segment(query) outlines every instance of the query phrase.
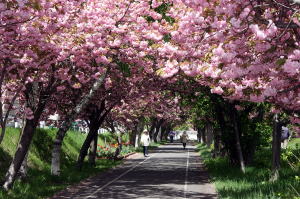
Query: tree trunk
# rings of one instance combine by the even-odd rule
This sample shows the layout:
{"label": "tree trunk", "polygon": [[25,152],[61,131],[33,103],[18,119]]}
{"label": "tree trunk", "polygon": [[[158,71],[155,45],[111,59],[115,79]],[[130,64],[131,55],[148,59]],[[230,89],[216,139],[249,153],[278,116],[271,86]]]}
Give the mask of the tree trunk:
{"label": "tree trunk", "polygon": [[118,146],[115,152],[114,156],[114,160],[117,160],[119,155],[120,155],[120,154],[122,150],[122,134],[120,133],[118,133],[117,142]]}
{"label": "tree trunk", "polygon": [[56,135],[56,137],[53,144],[52,154],[51,169],[51,174],[54,175],[59,176],[60,174],[60,157],[63,140],[69,128],[71,127],[72,123],[82,111],[84,109],[85,109],[90,100],[91,99],[102,84],[105,78],[107,73],[105,72],[93,85],[88,94],[89,95],[85,95],[80,102],[66,117],[67,118],[59,129]]}
{"label": "tree trunk", "polygon": [[135,142],[136,138],[137,131],[135,126],[134,129],[129,133],[129,137],[130,143],[134,148],[135,145],[136,140]]}
{"label": "tree trunk", "polygon": [[[98,110],[96,111],[97,115],[98,118],[94,120],[90,121],[90,130],[82,146],[78,157],[77,163],[77,167],[80,171],[82,169],[83,161],[84,163],[84,158],[86,157],[90,144],[94,138],[98,134],[98,130],[102,124],[105,119],[105,118],[110,111],[113,107],[114,106],[110,107],[102,116],[101,114],[103,111],[105,107],[103,106],[101,106],[100,110]],[[104,103],[103,105],[105,105]]]}
{"label": "tree trunk", "polygon": [[136,137],[138,129],[138,124],[136,123],[133,129],[129,134],[129,136],[130,144],[134,147],[135,147],[136,139]]}
{"label": "tree trunk", "polygon": [[136,149],[139,145],[140,139],[140,136],[143,130],[144,126],[144,118],[142,117],[140,117],[138,121],[135,125],[135,126],[130,135],[130,142]]}
{"label": "tree trunk", "polygon": [[207,144],[207,139],[206,132],[206,128],[203,128],[202,131],[202,135],[201,139],[202,137],[201,143],[205,144],[206,146]]}
{"label": "tree trunk", "polygon": [[212,99],[214,103],[214,109],[216,113],[216,119],[220,127],[219,130],[220,131],[219,133],[220,151],[220,155],[224,157],[226,153],[226,148],[229,149],[228,145],[229,140],[227,139],[222,138],[222,136],[225,136],[228,132],[226,131],[227,127],[225,120],[224,113],[225,110],[224,109],[215,97],[212,98]]}
{"label": "tree trunk", "polygon": [[161,126],[164,121],[163,119],[160,119],[156,125],[156,129],[153,137],[154,142],[157,143],[158,142],[157,137],[159,133],[160,129]]}
{"label": "tree trunk", "polygon": [[149,132],[150,139],[153,141],[153,140],[154,134],[153,136],[154,132],[156,126],[157,120],[155,117],[153,120],[152,118],[152,122]]}
{"label": "tree trunk", "polygon": [[11,164],[5,177],[5,182],[3,186],[4,190],[8,190],[12,187],[22,163],[27,153],[35,131],[37,124],[34,120],[28,120],[27,118],[23,133],[22,134],[21,139],[18,145],[17,150]]}
{"label": "tree trunk", "polygon": [[202,138],[202,134],[201,129],[199,126],[197,129],[197,141],[200,142],[201,142]]}
{"label": "tree trunk", "polygon": [[220,153],[221,147],[220,132],[220,130],[218,129],[214,131],[214,146],[213,157],[218,157]]}
{"label": "tree trunk", "polygon": [[272,175],[270,181],[274,182],[274,181],[278,180],[279,176],[280,162],[281,144],[281,126],[278,121],[278,116],[276,113],[273,120],[273,131],[272,138],[273,136],[272,145]]}
{"label": "tree trunk", "polygon": [[1,131],[0,140],[0,144],[1,144],[4,137],[6,127],[4,126],[6,126],[6,122],[4,122],[4,110],[3,110],[4,108],[2,100],[3,101],[4,101],[2,97],[2,96],[4,92],[2,89],[2,87],[6,73],[6,70],[8,66],[8,64],[3,64],[2,69],[0,75],[0,123]]}
{"label": "tree trunk", "polygon": [[90,145],[89,154],[89,164],[94,167],[96,166],[96,161],[97,149],[98,133],[99,132],[97,132],[92,141]]}
{"label": "tree trunk", "polygon": [[208,147],[210,147],[213,141],[213,128],[211,123],[209,121],[205,127],[206,143]]}
{"label": "tree trunk", "polygon": [[160,128],[159,128],[157,136],[155,136],[156,138],[156,142],[160,142],[161,141],[160,137],[161,139],[162,127],[161,125]]}
{"label": "tree trunk", "polygon": [[166,140],[168,140],[168,136],[171,130],[171,126],[169,125],[168,125],[165,132],[163,136],[164,140],[168,141]]}
{"label": "tree trunk", "polygon": [[83,163],[84,161],[85,156],[86,158],[87,152],[92,141],[96,136],[98,130],[100,126],[101,125],[95,124],[97,125],[92,126],[92,128],[90,128],[89,132],[82,146],[78,157],[77,163],[77,167],[80,171],[82,168]]}
{"label": "tree trunk", "polygon": [[2,142],[5,134],[6,129],[6,125],[1,125],[1,129],[0,142],[0,146]]}
{"label": "tree trunk", "polygon": [[167,130],[167,128],[164,124],[164,126],[162,126],[161,130],[160,141],[162,141],[165,134]]}
{"label": "tree trunk", "polygon": [[28,153],[26,154],[21,166],[19,171],[18,176],[21,180],[23,180],[27,177],[28,173]]}
{"label": "tree trunk", "polygon": [[51,165],[51,174],[55,176],[59,176],[60,174],[60,160],[62,143],[65,136],[71,124],[67,124],[67,122],[66,121],[58,131],[56,135],[56,137],[53,144],[52,154]]}
{"label": "tree trunk", "polygon": [[39,89],[39,86],[37,82],[29,83],[26,86],[25,94],[26,96],[26,106],[32,110],[33,114],[33,119],[26,119],[26,123],[22,131],[20,141],[17,147],[16,152],[7,172],[5,177],[5,181],[3,187],[5,190],[9,190],[12,187],[20,168],[25,157],[28,152],[33,136],[39,120],[48,100],[51,93],[53,83],[54,79],[51,79],[48,86],[44,89],[46,90]]}
{"label": "tree trunk", "polygon": [[232,109],[233,113],[232,111],[233,118],[234,132],[236,144],[236,149],[238,154],[240,165],[241,170],[244,174],[245,172],[245,164],[243,155],[240,141],[240,136],[238,124],[237,119],[238,119],[237,117],[237,113],[235,109],[234,110],[234,106]]}
{"label": "tree trunk", "polygon": [[145,119],[143,116],[139,118],[138,129],[137,133],[138,137],[137,135],[137,142],[138,140],[137,145],[136,147],[138,147],[140,144],[141,135],[144,129],[145,125]]}
{"label": "tree trunk", "polygon": [[137,130],[136,135],[134,147],[137,148],[139,147],[140,139],[140,134]]}

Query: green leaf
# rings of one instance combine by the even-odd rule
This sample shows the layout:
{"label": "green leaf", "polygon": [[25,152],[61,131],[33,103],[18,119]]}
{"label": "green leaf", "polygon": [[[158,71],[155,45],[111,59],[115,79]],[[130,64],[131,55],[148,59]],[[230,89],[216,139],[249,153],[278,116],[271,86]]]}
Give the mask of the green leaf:
{"label": "green leaf", "polygon": [[117,63],[118,67],[119,65],[119,70],[126,76],[130,76],[131,74],[130,69],[130,65],[126,63],[119,61]]}
{"label": "green leaf", "polygon": [[154,18],[150,16],[144,16],[148,23],[149,22],[155,22]]}
{"label": "green leaf", "polygon": [[285,64],[286,60],[287,59],[281,58],[277,60],[276,63],[277,65],[281,66]]}
{"label": "green leaf", "polygon": [[163,36],[163,40],[166,42],[169,42],[171,39],[171,34],[167,34]]}
{"label": "green leaf", "polygon": [[170,6],[171,8],[172,4],[166,3],[162,3],[161,5],[154,9],[156,12],[162,15],[162,19],[164,19],[168,22],[170,23],[174,23],[175,21],[175,19],[171,17],[166,15],[167,12]]}

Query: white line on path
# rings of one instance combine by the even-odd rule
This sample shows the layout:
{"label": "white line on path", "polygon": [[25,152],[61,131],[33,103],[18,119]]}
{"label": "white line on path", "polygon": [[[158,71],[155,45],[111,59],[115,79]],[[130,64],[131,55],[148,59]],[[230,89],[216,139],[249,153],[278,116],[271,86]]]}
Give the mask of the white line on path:
{"label": "white line on path", "polygon": [[[142,164],[146,161],[152,157],[156,156],[154,155],[152,155],[133,167],[126,171],[116,178],[106,184],[99,188],[91,194],[85,197],[84,199],[86,199],[92,197],[92,196],[108,186],[118,180],[125,175],[134,169],[138,166]],[[160,149],[159,153],[161,151]]]}
{"label": "white line on path", "polygon": [[188,175],[189,161],[189,151],[188,149],[187,158],[186,169],[185,178],[184,193],[184,198],[186,199],[186,196],[188,184]]}

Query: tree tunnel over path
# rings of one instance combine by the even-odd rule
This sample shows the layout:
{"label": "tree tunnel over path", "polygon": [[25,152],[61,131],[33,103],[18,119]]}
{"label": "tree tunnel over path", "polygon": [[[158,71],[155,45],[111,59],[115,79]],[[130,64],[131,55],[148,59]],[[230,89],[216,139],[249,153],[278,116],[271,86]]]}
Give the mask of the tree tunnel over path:
{"label": "tree tunnel over path", "polygon": [[[20,170],[27,162],[27,155],[33,138],[40,121],[46,121],[59,129],[52,148],[52,156],[51,175],[60,176],[60,153],[65,136],[74,121],[85,121],[89,132],[87,137],[80,150],[80,155],[76,164],[80,171],[85,157],[89,154],[91,165],[95,163],[98,129],[104,126],[117,137],[119,146],[123,134],[128,133],[132,145],[139,144],[139,134],[146,128],[156,143],[159,131],[164,132],[159,139],[166,139],[169,131],[186,122],[199,132],[199,138],[214,140],[214,156],[228,156],[232,165],[239,165],[244,173],[246,166],[252,163],[256,149],[266,147],[273,131],[273,175],[276,180],[280,166],[280,131],[283,125],[289,124],[294,133],[299,132],[300,116],[300,21],[300,6],[298,1],[282,0],[247,0],[243,1],[225,0],[87,0],[32,0],[28,1],[9,0],[0,2],[0,145],[4,137],[7,124],[18,120],[22,123],[22,132],[16,152],[6,173],[2,188],[6,191],[12,188]],[[61,118],[54,122],[48,120],[52,114],[58,114]]]}

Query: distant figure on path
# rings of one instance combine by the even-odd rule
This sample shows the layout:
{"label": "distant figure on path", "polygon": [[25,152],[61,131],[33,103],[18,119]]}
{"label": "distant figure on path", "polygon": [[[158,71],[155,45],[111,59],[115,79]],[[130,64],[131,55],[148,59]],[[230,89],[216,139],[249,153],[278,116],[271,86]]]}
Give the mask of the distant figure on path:
{"label": "distant figure on path", "polygon": [[173,143],[174,138],[175,134],[173,131],[170,131],[169,135],[170,139],[170,143]]}
{"label": "distant figure on path", "polygon": [[143,149],[144,157],[148,157],[149,156],[148,153],[148,147],[150,143],[150,139],[149,134],[147,130],[144,130],[141,137],[141,143],[143,147]]}
{"label": "distant figure on path", "polygon": [[186,132],[184,131],[180,138],[181,141],[183,145],[184,150],[186,148],[186,144],[188,140],[188,136]]}
{"label": "distant figure on path", "polygon": [[286,126],[282,126],[281,135],[281,148],[286,149],[287,147],[290,135],[289,130]]}

